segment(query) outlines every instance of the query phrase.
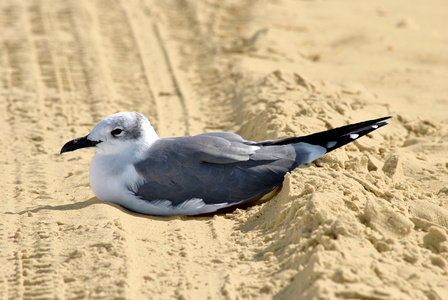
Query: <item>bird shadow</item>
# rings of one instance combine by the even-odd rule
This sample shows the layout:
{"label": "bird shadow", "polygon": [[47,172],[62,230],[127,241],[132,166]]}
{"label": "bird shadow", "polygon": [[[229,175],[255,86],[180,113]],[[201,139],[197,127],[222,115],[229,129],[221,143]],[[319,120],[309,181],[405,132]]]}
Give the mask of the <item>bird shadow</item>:
{"label": "bird shadow", "polygon": [[110,202],[104,202],[95,197],[90,198],[90,199],[80,202],[73,203],[53,206],[54,205],[47,205],[31,209],[23,210],[19,212],[5,212],[5,214],[14,215],[23,215],[29,213],[38,213],[45,210],[54,211],[63,211],[80,210],[88,207],[94,205],[107,205],[119,210],[122,212],[135,217],[150,219],[154,220],[167,221],[178,219],[185,220],[192,217],[178,215],[168,216],[157,216],[141,214],[127,209],[117,204]]}
{"label": "bird shadow", "polygon": [[12,212],[7,212],[4,214],[15,214],[22,215],[28,213],[37,213],[43,210],[65,211],[74,210],[79,210],[87,207],[93,205],[102,203],[101,202],[101,201],[95,197],[93,197],[89,199],[81,202],[79,202],[68,204],[52,206],[53,205],[47,205],[39,207],[32,209],[27,209],[16,213]]}
{"label": "bird shadow", "polygon": [[117,204],[110,202],[104,202],[95,197],[89,199],[81,202],[53,206],[51,205],[47,205],[31,209],[27,209],[16,213],[12,212],[5,212],[5,214],[13,215],[17,214],[22,215],[29,213],[38,213],[43,210],[58,211],[80,210],[93,205],[107,205],[115,208],[126,214],[136,217],[154,220],[166,221],[177,220],[187,220],[191,219],[202,220],[208,220],[217,215],[224,215],[233,213],[236,209],[240,209],[244,210],[252,206],[258,205],[268,201],[280,191],[281,185],[265,195],[240,204],[218,210],[215,212],[202,214],[191,216],[180,215],[160,216],[149,215],[143,214],[129,210]]}

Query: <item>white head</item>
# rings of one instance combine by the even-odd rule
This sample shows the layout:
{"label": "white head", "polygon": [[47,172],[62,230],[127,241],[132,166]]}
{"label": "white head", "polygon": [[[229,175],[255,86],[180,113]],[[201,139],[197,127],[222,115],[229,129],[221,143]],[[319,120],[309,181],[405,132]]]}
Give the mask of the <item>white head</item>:
{"label": "white head", "polygon": [[75,139],[65,144],[61,150],[61,154],[65,152],[73,151],[82,148],[88,148],[95,149],[99,155],[111,155],[123,153],[130,153],[131,150],[143,150],[153,143],[158,137],[150,123],[142,114],[135,112],[120,112],[107,117],[98,122],[92,130],[87,136]]}

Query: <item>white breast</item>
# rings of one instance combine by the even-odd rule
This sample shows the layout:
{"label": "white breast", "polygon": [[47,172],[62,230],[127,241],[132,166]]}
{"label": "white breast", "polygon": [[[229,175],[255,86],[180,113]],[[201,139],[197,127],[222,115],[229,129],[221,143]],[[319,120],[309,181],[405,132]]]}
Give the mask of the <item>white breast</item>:
{"label": "white breast", "polygon": [[132,164],[126,164],[121,158],[114,155],[102,155],[97,153],[93,158],[90,167],[89,177],[91,187],[96,197],[103,201],[110,201],[125,206],[124,203],[128,200],[135,197],[133,193],[128,189],[135,190],[140,185],[144,183],[144,179],[140,176],[138,174]]}

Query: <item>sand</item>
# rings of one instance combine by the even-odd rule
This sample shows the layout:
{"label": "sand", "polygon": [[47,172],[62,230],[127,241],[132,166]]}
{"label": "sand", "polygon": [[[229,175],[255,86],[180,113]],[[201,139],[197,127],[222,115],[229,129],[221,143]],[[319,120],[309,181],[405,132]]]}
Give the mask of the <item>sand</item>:
{"label": "sand", "polygon": [[[446,28],[448,9],[447,1],[274,1],[199,1],[97,0],[93,1],[7,0],[0,1],[0,107],[1,144],[0,299],[379,299],[448,299],[448,34]],[[282,188],[265,203],[215,216],[189,217],[154,217],[134,213],[95,198],[89,186],[88,167],[94,152],[87,149],[60,156],[58,151],[66,141],[87,134],[97,121],[117,111],[138,111],[148,116],[162,138],[218,130],[237,132],[247,139],[258,140],[302,135],[372,118],[392,115],[391,124],[288,175]]]}

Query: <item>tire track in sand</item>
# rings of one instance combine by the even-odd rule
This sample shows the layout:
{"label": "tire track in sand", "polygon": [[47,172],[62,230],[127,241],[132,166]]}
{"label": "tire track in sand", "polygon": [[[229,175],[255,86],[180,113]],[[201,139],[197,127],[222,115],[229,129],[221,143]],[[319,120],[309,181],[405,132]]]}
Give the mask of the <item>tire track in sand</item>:
{"label": "tire track in sand", "polygon": [[[9,148],[6,157],[15,158],[8,163],[9,180],[6,185],[6,190],[13,190],[5,202],[5,218],[8,225],[8,246],[4,254],[8,262],[6,276],[8,284],[7,293],[9,297],[27,299],[39,297],[56,297],[64,292],[61,283],[58,279],[58,267],[54,259],[52,227],[50,223],[45,221],[45,217],[30,218],[33,214],[25,215],[10,214],[22,208],[38,203],[49,198],[48,190],[46,186],[48,179],[47,169],[41,167],[40,159],[48,153],[43,145],[47,123],[44,117],[44,101],[41,87],[36,84],[36,78],[41,79],[44,84],[53,87],[52,74],[48,73],[46,67],[51,65],[51,59],[44,59],[38,55],[39,50],[45,47],[45,41],[38,38],[42,28],[36,7],[19,2],[7,7],[2,7],[3,14],[6,18],[1,62],[5,64],[5,69],[10,71],[2,74],[2,105],[5,116],[4,121],[9,129]],[[36,69],[35,65],[39,65],[40,69]]]}
{"label": "tire track in sand", "polygon": [[[158,298],[204,299],[209,298],[233,298],[238,292],[242,295],[250,295],[251,291],[259,289],[257,271],[263,263],[251,260],[251,251],[239,235],[233,235],[236,222],[223,216],[207,217],[159,217],[141,216],[135,215],[123,216],[123,228],[128,233],[127,242],[131,255],[129,279],[132,284],[131,298],[153,297]],[[234,111],[234,84],[238,77],[233,77],[234,63],[222,58],[219,54],[222,41],[211,41],[209,33],[227,22],[232,23],[235,10],[241,12],[237,7],[229,8],[227,4],[213,3],[197,5],[211,5],[206,9],[196,7],[196,3],[173,1],[158,4],[128,1],[125,6],[142,49],[152,49],[151,45],[156,44],[164,50],[170,76],[175,80],[190,117],[190,134],[212,129],[231,130]],[[157,22],[158,39],[159,43],[150,43],[151,29],[153,22]],[[148,66],[145,70],[148,78],[161,76]],[[152,61],[151,52],[144,56],[148,62]],[[206,16],[197,15],[199,11],[208,12]],[[250,282],[239,282],[241,276]],[[239,39],[238,35],[231,38]]]}
{"label": "tire track in sand", "polygon": [[[0,221],[0,239],[7,244],[0,257],[0,262],[5,263],[0,278],[0,292],[11,298],[121,298],[136,298],[140,296],[209,297],[219,294],[226,295],[236,288],[231,279],[239,249],[231,235],[235,222],[220,216],[213,218],[164,218],[142,217],[106,204],[97,205],[88,184],[88,166],[92,153],[85,150],[61,157],[57,153],[63,143],[72,138],[86,134],[100,118],[120,110],[136,110],[148,115],[162,136],[200,133],[206,129],[229,129],[233,107],[230,103],[232,79],[226,66],[223,80],[215,80],[221,62],[228,67],[229,61],[213,61],[213,47],[207,44],[207,26],[196,20],[194,5],[190,2],[178,7],[176,2],[165,4],[173,8],[173,16],[182,22],[176,25],[161,22],[155,11],[161,12],[160,18],[171,17],[162,8],[136,1],[57,2],[42,0],[33,2],[16,1],[1,8],[6,34],[1,37],[0,62],[4,72],[0,72],[2,115],[1,125],[9,131],[1,137],[4,157],[12,157],[1,172],[6,173],[7,181],[0,183],[7,196],[4,206],[5,220]],[[181,27],[192,25],[194,36],[187,36],[189,47],[190,54],[179,56]],[[227,14],[225,6],[210,4],[211,13],[205,17],[214,26],[218,26],[218,19]],[[243,270],[250,273],[252,268],[242,261]],[[211,109],[204,108],[208,98],[212,98]],[[192,77],[202,73],[199,82]],[[207,87],[199,89],[204,82]],[[188,13],[183,13],[186,4]]]}
{"label": "tire track in sand", "polygon": [[185,134],[189,131],[188,112],[171,66],[169,57],[160,40],[157,28],[151,20],[134,8],[131,12],[125,2],[113,1],[96,1],[94,9],[94,22],[101,37],[101,43],[98,48],[105,59],[104,63],[109,71],[109,76],[112,83],[111,87],[115,90],[114,97],[111,102],[129,110],[142,112],[149,118],[160,135],[164,137]]}
{"label": "tire track in sand", "polygon": [[[0,74],[2,86],[0,103],[3,108],[3,128],[9,129],[2,137],[4,157],[9,158],[1,172],[6,172],[8,180],[0,184],[8,197],[3,205],[5,220],[0,227],[5,250],[1,255],[1,263],[5,262],[1,280],[3,293],[10,298],[23,299],[73,297],[119,297],[125,295],[126,258],[119,229],[106,218],[109,206],[104,206],[95,212],[94,217],[79,218],[78,212],[83,206],[87,195],[91,196],[87,175],[88,161],[83,153],[69,159],[73,162],[70,166],[62,164],[63,160],[57,153],[64,141],[86,132],[103,112],[108,94],[100,91],[109,84],[107,76],[91,67],[100,65],[95,42],[98,35],[90,29],[83,9],[74,3],[65,2],[41,1],[31,2],[18,1],[1,8],[4,24],[4,33],[0,50],[2,69],[6,71]],[[63,184],[70,182],[72,190],[58,187],[62,179]],[[69,133],[64,123],[73,129]],[[91,237],[87,240],[78,236]],[[59,209],[65,213],[56,214]]]}

